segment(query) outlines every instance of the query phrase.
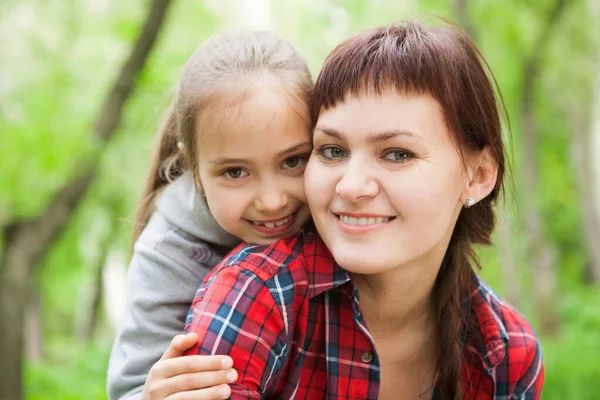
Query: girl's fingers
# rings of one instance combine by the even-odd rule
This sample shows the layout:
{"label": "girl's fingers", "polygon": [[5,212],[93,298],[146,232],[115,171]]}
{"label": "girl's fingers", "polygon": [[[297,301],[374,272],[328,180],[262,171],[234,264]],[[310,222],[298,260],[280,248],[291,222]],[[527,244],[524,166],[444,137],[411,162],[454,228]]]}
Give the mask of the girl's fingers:
{"label": "girl's fingers", "polygon": [[230,383],[235,383],[238,377],[237,372],[233,369],[227,370],[206,372],[202,372],[178,375],[167,380],[168,384],[165,385],[166,393],[176,393],[210,388]]}
{"label": "girl's fingers", "polygon": [[168,348],[163,354],[161,360],[174,358],[183,356],[187,350],[194,346],[197,340],[197,333],[189,333],[187,334],[178,335],[173,338],[171,343]]}
{"label": "girl's fingers", "polygon": [[214,387],[184,392],[176,393],[166,398],[165,400],[215,400],[226,399],[230,397],[231,393],[231,388],[227,385],[221,385]]}
{"label": "girl's fingers", "polygon": [[233,360],[227,356],[212,356],[198,355],[196,356],[187,356],[161,360],[154,365],[150,372],[150,376],[158,378],[168,378],[190,373],[218,371],[231,369],[233,365]]}
{"label": "girl's fingers", "polygon": [[[204,392],[202,397],[184,397],[186,398],[195,399],[214,398],[212,397],[205,397],[205,395],[218,396],[217,392],[222,393],[226,385],[228,391],[229,388],[227,384],[236,382],[238,375],[234,369],[217,371],[199,372],[179,375],[169,378],[163,378],[159,379],[153,378],[147,382],[144,388],[144,394],[148,395],[143,399],[170,399],[174,396],[180,393],[194,393],[201,389],[211,389]],[[213,397],[217,399],[222,397]]]}

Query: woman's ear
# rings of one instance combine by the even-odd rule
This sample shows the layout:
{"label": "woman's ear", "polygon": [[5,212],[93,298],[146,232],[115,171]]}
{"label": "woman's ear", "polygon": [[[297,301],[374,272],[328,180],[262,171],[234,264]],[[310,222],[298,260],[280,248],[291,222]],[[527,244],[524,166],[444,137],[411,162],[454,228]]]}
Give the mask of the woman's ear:
{"label": "woman's ear", "polygon": [[494,156],[489,146],[485,146],[484,149],[472,155],[471,166],[468,170],[469,177],[467,187],[460,199],[465,206],[470,206],[480,201],[489,195],[495,187],[497,178],[498,169],[498,165]]}

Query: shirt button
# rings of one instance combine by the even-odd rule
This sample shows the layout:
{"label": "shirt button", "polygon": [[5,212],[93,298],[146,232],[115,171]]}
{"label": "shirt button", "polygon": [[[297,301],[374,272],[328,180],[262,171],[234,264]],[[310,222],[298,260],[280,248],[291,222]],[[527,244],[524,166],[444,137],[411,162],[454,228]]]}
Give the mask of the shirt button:
{"label": "shirt button", "polygon": [[365,363],[369,363],[373,360],[373,356],[371,352],[366,351],[364,352],[363,352],[361,356],[361,360]]}

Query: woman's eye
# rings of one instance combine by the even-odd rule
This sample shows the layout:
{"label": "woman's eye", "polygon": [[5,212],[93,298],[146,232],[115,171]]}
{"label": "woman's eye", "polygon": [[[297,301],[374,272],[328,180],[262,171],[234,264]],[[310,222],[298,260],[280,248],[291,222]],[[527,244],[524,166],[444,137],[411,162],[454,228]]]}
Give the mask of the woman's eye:
{"label": "woman's eye", "polygon": [[228,178],[233,179],[239,179],[249,174],[241,168],[235,167],[237,168],[232,168],[228,169],[222,173]]}
{"label": "woman's eye", "polygon": [[338,147],[328,147],[321,150],[321,151],[325,158],[332,159],[347,157],[347,153],[345,151]]}
{"label": "woman's eye", "polygon": [[305,157],[299,156],[293,156],[295,157],[290,157],[286,159],[283,163],[282,168],[285,169],[293,169],[299,167],[304,161],[305,163]]}
{"label": "woman's eye", "polygon": [[395,162],[404,162],[408,161],[414,157],[414,154],[408,151],[404,150],[395,150],[388,152],[384,157],[384,159]]}

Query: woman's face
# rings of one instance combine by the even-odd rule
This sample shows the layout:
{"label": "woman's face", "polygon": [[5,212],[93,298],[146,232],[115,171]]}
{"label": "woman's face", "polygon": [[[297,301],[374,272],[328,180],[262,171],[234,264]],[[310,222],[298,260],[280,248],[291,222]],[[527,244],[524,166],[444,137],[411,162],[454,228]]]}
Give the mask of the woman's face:
{"label": "woman's face", "polygon": [[314,131],[313,152],[305,170],[305,184],[307,199],[318,231],[338,263],[351,272],[363,274],[381,273],[403,265],[433,261],[441,262],[462,206],[469,183],[464,165],[445,123],[439,104],[429,96],[402,95],[392,90],[381,94],[349,96],[335,107],[321,112]]}

